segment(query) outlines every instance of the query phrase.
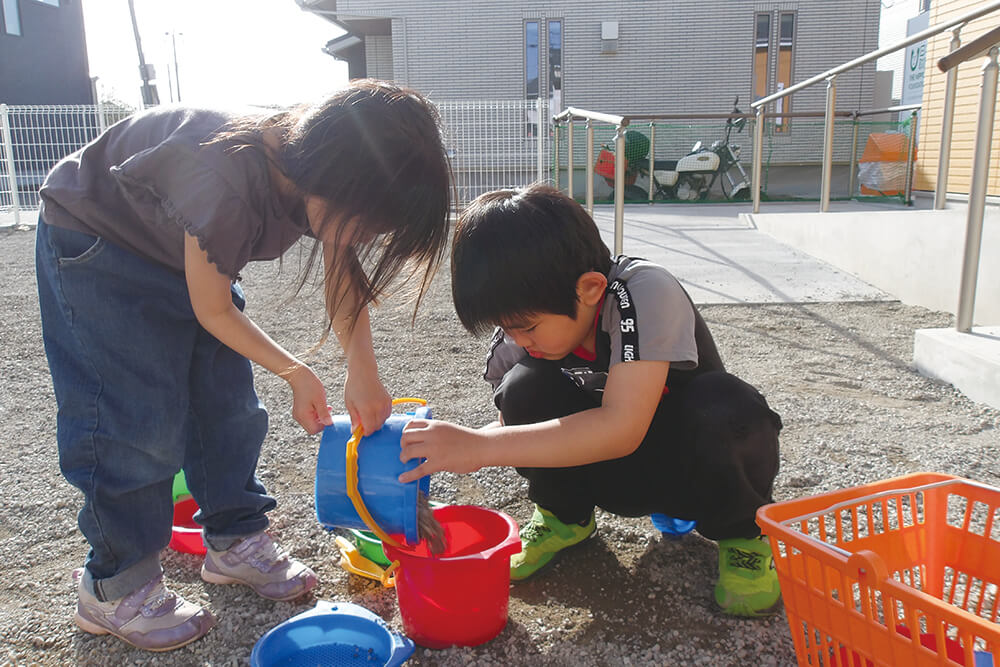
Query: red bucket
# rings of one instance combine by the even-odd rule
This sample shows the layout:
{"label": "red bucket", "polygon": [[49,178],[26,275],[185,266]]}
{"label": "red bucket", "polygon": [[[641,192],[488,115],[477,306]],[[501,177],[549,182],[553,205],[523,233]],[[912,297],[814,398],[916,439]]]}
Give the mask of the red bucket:
{"label": "red bucket", "polygon": [[173,525],[169,547],[178,552],[200,555],[206,554],[206,548],[202,539],[202,527],[194,521],[193,516],[200,508],[192,497],[188,496],[178,500],[174,505]]}
{"label": "red bucket", "polygon": [[510,556],[521,551],[517,524],[507,514],[476,506],[451,505],[435,509],[434,515],[444,529],[446,550],[437,556],[430,554],[425,539],[413,546],[395,547],[384,542],[383,549],[390,561],[400,562],[394,573],[399,606],[405,634],[418,644],[428,648],[443,648],[451,646],[475,646],[491,640],[501,632],[507,623],[510,579]]}

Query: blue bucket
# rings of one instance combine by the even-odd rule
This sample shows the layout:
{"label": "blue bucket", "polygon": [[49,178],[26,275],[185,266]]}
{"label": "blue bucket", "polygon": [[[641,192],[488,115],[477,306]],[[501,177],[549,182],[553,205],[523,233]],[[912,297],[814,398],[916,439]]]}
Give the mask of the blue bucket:
{"label": "blue bucket", "polygon": [[[383,531],[391,535],[403,535],[407,544],[415,544],[419,541],[417,523],[418,493],[429,493],[430,476],[425,476],[416,481],[402,484],[397,479],[400,474],[418,466],[420,461],[412,460],[404,464],[399,459],[402,429],[413,419],[431,419],[431,410],[425,406],[411,412],[391,415],[380,430],[361,439],[357,447],[358,477],[358,491],[372,518]],[[333,424],[324,428],[317,460],[315,491],[315,507],[318,521],[327,528],[339,527],[366,530],[371,529],[359,515],[347,492],[346,465],[346,445],[352,436],[351,419],[346,414],[333,417]]]}

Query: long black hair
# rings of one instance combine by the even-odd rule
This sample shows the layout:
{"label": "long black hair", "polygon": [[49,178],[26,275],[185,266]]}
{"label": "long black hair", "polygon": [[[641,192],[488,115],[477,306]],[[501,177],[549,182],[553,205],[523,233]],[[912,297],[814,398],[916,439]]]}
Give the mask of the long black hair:
{"label": "long black hair", "polygon": [[[382,296],[392,281],[407,267],[420,276],[415,304],[421,301],[445,252],[452,198],[451,172],[440,126],[440,116],[432,103],[416,91],[383,81],[358,79],[318,104],[236,123],[216,139],[231,142],[236,148],[251,146],[265,151],[281,173],[293,184],[300,198],[309,195],[328,201],[330,210],[319,231],[339,221],[356,219],[359,225],[337,225],[336,246],[344,249],[325,270],[325,295],[328,314],[337,311],[349,285],[356,285],[358,305],[355,315]],[[264,146],[263,132],[276,129],[281,132],[280,147],[276,155]],[[303,274],[301,289],[321,252],[321,243],[311,249]]]}

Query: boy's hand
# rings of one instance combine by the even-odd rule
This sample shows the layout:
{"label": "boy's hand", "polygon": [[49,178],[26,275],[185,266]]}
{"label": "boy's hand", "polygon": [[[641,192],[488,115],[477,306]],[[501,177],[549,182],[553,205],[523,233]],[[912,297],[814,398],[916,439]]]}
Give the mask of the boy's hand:
{"label": "boy's hand", "polygon": [[392,402],[389,394],[379,379],[377,373],[355,372],[349,371],[345,382],[344,395],[345,406],[351,419],[352,430],[361,425],[364,435],[370,435],[381,428],[392,412]]}
{"label": "boy's hand", "polygon": [[320,380],[310,368],[302,363],[284,375],[293,392],[293,400],[292,417],[310,434],[315,434],[319,432],[326,426],[332,424],[331,408],[327,405],[325,388]]}
{"label": "boy's hand", "polygon": [[402,483],[411,482],[438,471],[446,471],[460,474],[474,472],[482,467],[480,454],[485,441],[489,436],[487,431],[476,430],[439,420],[429,420],[415,419],[409,422],[402,432],[400,460],[404,463],[412,459],[426,459],[414,469],[402,473],[397,479]]}

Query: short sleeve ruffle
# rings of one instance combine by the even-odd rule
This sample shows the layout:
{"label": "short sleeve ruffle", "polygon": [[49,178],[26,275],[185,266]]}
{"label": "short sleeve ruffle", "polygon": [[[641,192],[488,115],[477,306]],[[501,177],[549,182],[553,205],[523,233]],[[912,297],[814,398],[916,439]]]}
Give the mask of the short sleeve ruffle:
{"label": "short sleeve ruffle", "polygon": [[248,173],[232,167],[233,160],[242,161],[244,169],[263,170],[253,160],[243,158],[238,151],[223,155],[222,147],[198,145],[192,142],[167,141],[133,155],[121,163],[110,168],[111,175],[117,180],[123,195],[145,220],[155,220],[157,224],[177,224],[198,240],[201,247],[220,272],[234,279],[251,258],[255,241],[262,233],[263,221],[256,207],[249,200],[249,180],[233,181],[232,176]]}

